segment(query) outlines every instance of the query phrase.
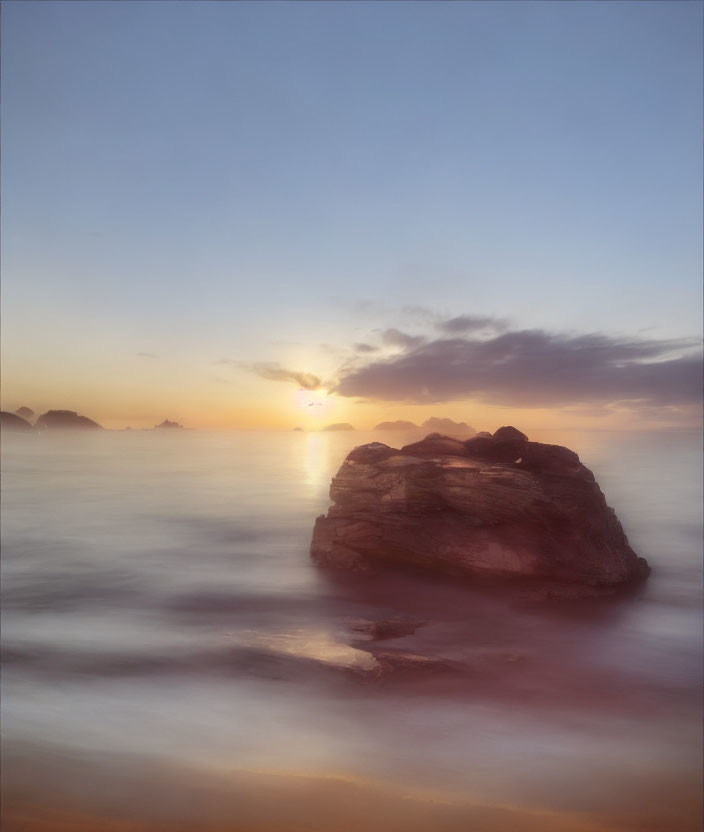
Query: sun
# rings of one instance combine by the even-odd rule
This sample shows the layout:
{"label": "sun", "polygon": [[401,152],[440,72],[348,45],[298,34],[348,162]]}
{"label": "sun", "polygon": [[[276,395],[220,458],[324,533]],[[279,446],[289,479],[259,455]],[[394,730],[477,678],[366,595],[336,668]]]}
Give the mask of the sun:
{"label": "sun", "polygon": [[327,391],[323,390],[312,390],[299,388],[296,393],[296,403],[298,407],[309,415],[313,416],[317,416],[325,412],[329,406],[329,400]]}

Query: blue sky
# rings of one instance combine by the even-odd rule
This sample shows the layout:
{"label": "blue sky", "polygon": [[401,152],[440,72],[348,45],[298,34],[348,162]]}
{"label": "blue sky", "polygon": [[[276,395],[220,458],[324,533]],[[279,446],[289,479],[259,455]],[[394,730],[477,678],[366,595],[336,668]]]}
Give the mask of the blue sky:
{"label": "blue sky", "polygon": [[[413,305],[442,315],[481,314],[510,319],[517,328],[668,338],[697,335],[701,328],[702,214],[702,3],[692,2],[312,2],[24,2],[3,2],[3,269],[5,397],[40,396],[53,383],[89,403],[109,378],[133,378],[166,401],[178,392],[177,377],[190,379],[202,394],[215,361],[296,363],[300,371],[334,374],[339,351],[385,327],[417,325],[403,309]],[[236,384],[227,396],[265,403],[269,382],[237,370],[212,385]],[[151,362],[134,361],[140,351],[159,356]]]}

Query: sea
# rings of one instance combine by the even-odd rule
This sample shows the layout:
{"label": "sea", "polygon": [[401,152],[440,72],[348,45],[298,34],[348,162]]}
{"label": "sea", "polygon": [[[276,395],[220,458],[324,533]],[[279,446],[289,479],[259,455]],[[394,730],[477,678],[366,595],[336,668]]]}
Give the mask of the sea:
{"label": "sea", "polygon": [[[313,523],[329,507],[329,482],[351,448],[375,440],[399,447],[410,440],[401,432],[129,431],[5,434],[2,438],[2,832],[42,830],[257,832],[413,832],[543,832],[699,832],[702,822],[702,439],[700,431],[533,431],[531,439],[570,446],[593,472],[634,548],[653,568],[647,583],[622,596],[553,601],[460,579],[401,573],[360,575],[319,570],[308,557]],[[358,623],[399,618],[419,622],[416,632],[387,640],[380,646],[433,660],[382,674],[370,670],[368,637]]]}

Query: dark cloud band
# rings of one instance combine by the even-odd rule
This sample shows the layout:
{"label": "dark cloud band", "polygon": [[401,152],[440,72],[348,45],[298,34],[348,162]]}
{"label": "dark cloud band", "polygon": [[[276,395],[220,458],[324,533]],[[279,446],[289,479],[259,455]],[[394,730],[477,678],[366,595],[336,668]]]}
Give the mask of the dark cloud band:
{"label": "dark cloud band", "polygon": [[[638,401],[652,405],[694,404],[701,401],[702,361],[701,352],[691,353],[697,343],[690,339],[660,340],[615,338],[597,334],[581,335],[558,335],[539,330],[508,331],[483,340],[466,337],[443,338],[421,343],[409,336],[404,339],[406,348],[403,354],[344,371],[334,391],[340,396],[412,403],[438,403],[469,398],[478,398],[493,404],[530,407],[559,406],[590,402]],[[460,317],[445,322],[444,330],[463,327],[469,319]]]}

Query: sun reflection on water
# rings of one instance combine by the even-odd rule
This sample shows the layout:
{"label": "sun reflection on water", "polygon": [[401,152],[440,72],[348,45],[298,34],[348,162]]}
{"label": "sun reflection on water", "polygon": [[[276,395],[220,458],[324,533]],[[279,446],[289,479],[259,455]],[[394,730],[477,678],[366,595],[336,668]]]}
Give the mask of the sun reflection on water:
{"label": "sun reflection on water", "polygon": [[324,484],[329,478],[328,449],[328,437],[319,433],[311,432],[306,435],[303,453],[303,471],[305,484],[316,489]]}

